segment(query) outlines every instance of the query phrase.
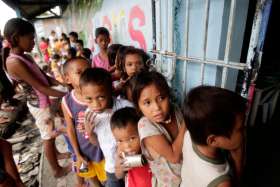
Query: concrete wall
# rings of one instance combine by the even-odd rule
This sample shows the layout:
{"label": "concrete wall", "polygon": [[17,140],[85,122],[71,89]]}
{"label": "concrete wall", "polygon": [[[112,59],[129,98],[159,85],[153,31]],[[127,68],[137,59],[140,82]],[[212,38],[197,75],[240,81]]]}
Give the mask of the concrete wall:
{"label": "concrete wall", "polygon": [[112,43],[119,43],[136,46],[146,50],[152,48],[152,17],[151,0],[114,0],[112,4],[112,0],[103,0],[81,1],[76,0],[71,3],[63,15],[63,19],[51,19],[34,22],[39,36],[48,36],[53,29],[59,34],[63,32],[77,31],[82,39],[83,39],[87,47],[94,49],[97,47],[94,42],[94,32],[96,27],[104,26],[108,28],[111,34]]}

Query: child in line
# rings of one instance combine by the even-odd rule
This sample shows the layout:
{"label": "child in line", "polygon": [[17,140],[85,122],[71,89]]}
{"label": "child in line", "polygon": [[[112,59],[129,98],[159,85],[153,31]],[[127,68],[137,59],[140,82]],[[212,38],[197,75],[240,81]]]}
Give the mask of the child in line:
{"label": "child in line", "polygon": [[112,131],[117,143],[117,149],[115,173],[118,178],[123,178],[127,170],[126,182],[125,182],[127,187],[151,187],[152,181],[152,174],[150,171],[149,165],[146,163],[145,165],[137,167],[130,167],[124,164],[126,158],[123,158],[123,154],[131,156],[132,155],[137,155],[141,153],[140,141],[138,131],[137,124],[140,118],[135,108],[129,107],[124,108],[116,111],[113,115],[111,119],[111,127]]}
{"label": "child in line", "polygon": [[108,49],[107,52],[108,50],[108,55],[109,65],[113,68],[111,70],[113,81],[113,85],[115,80],[119,80],[120,78],[120,73],[116,67],[116,58],[119,51],[119,49],[123,46],[120,44],[111,44]]}
{"label": "child in line", "polygon": [[158,186],[179,187],[181,180],[181,162],[183,139],[186,128],[182,115],[179,109],[170,103],[170,89],[164,77],[160,73],[153,71],[151,72],[143,71],[136,75],[135,80],[132,97],[135,106],[143,116],[138,123],[138,130],[140,138],[142,152],[148,160],[153,175],[152,186]]}
{"label": "child in line", "polygon": [[144,51],[140,49],[132,47],[126,47],[126,48],[123,53],[123,57],[119,66],[121,74],[121,78],[119,83],[120,84],[115,87],[116,91],[117,91],[121,90],[123,86],[131,77],[137,73],[138,73],[143,70],[147,70],[149,69],[144,60]]}
{"label": "child in line", "polygon": [[100,52],[92,58],[92,67],[97,67],[102,68],[110,72],[111,71],[111,67],[109,63],[108,55],[107,51],[110,40],[110,35],[108,30],[104,27],[100,27],[95,30],[95,41],[98,46],[99,46]]}
{"label": "child in line", "polygon": [[80,39],[76,41],[76,49],[77,53],[76,51],[76,56],[78,57],[82,55],[82,52],[84,47],[83,40],[80,40]]}
{"label": "child in line", "polygon": [[[62,108],[64,115],[66,124],[67,132],[69,138],[74,151],[75,156],[77,159],[77,168],[80,168],[81,163],[85,163],[92,164],[94,168],[95,172],[92,177],[92,181],[96,186],[100,186],[99,185],[98,179],[101,183],[106,181],[106,174],[104,168],[104,158],[101,150],[98,145],[92,145],[89,141],[84,132],[84,119],[85,111],[87,107],[83,100],[79,86],[79,80],[81,75],[90,65],[87,60],[81,57],[77,57],[67,61],[63,66],[63,70],[65,82],[73,87],[73,90],[63,97],[62,104]],[[83,185],[83,179],[78,176],[78,185],[81,186]]]}
{"label": "child in line", "polygon": [[231,91],[217,87],[207,86],[201,86],[191,90],[185,99],[183,107],[185,121],[188,125],[188,133],[187,131],[184,138],[183,153],[183,161],[181,174],[182,178],[182,182],[181,186],[197,187],[214,186],[221,187],[238,186],[238,182],[234,184],[235,180],[230,175],[230,166],[225,154],[226,152],[221,150],[227,150],[233,163],[233,166],[237,174],[237,178],[239,177],[241,169],[244,132],[244,125],[246,106],[246,100],[239,95]]}
{"label": "child in line", "polygon": [[56,80],[49,77],[42,71],[40,69],[31,56],[24,53],[27,52],[31,52],[35,44],[34,40],[35,28],[31,23],[19,18],[11,18],[6,24],[4,30],[4,36],[11,45],[10,53],[8,57],[5,54],[3,57],[6,70],[15,83],[22,86],[23,92],[27,98],[27,105],[31,113],[36,121],[35,122],[40,131],[41,137],[42,138],[46,156],[53,171],[55,177],[61,177],[67,174],[71,169],[70,165],[64,168],[59,165],[57,160],[59,155],[56,152],[55,139],[51,137],[47,123],[48,119],[53,119],[52,114],[50,111],[50,101],[49,96],[62,97],[65,93],[51,88],[52,85],[60,85]]}
{"label": "child in line", "polygon": [[115,176],[115,160],[116,146],[116,142],[113,136],[110,126],[110,120],[112,112],[124,107],[133,105],[129,101],[121,99],[117,99],[112,97],[112,80],[111,76],[109,72],[101,68],[92,68],[85,70],[80,79],[80,87],[82,95],[87,105],[91,112],[88,112],[88,116],[93,115],[93,118],[85,116],[89,119],[93,119],[92,123],[86,123],[86,128],[88,135],[92,141],[92,143],[98,143],[100,146],[104,155],[106,161],[105,164],[105,168],[107,175],[107,179],[106,186],[113,187],[119,187],[123,185],[123,180],[118,180]]}

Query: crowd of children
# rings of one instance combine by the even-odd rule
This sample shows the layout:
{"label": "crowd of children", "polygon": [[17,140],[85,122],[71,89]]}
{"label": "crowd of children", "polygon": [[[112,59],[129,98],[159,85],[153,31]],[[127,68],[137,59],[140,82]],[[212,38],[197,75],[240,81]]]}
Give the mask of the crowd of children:
{"label": "crowd of children", "polygon": [[[28,106],[35,119],[43,139],[46,143],[46,149],[54,149],[54,138],[49,137],[46,120],[51,116],[49,96],[63,97],[61,103],[67,134],[65,139],[72,155],[73,165],[72,169],[77,173],[78,186],[85,186],[89,181],[96,186],[120,187],[125,186],[131,187],[135,186],[172,187],[184,186],[197,187],[214,186],[221,187],[238,186],[242,172],[243,154],[244,124],[246,105],[246,100],[234,92],[211,86],[202,86],[195,88],[189,92],[181,108],[171,101],[171,91],[163,75],[150,67],[149,57],[143,50],[130,46],[126,46],[119,44],[110,44],[110,33],[105,27],[96,28],[95,41],[101,51],[91,58],[91,51],[83,46],[83,41],[79,39],[76,32],[69,33],[69,39],[64,34],[60,40],[56,40],[54,31],[49,43],[54,47],[50,50],[51,56],[50,61],[53,78],[45,75],[25,52],[30,52],[34,46],[34,27],[26,21],[17,18],[9,21],[6,25],[4,33],[12,47],[9,57],[6,59],[7,71],[14,81],[27,85],[28,90],[32,90],[33,96],[28,101]],[[49,160],[57,177],[64,175],[67,169],[61,168],[54,160],[57,156],[48,151]],[[68,94],[51,88],[51,84],[62,84],[68,86]],[[45,45],[41,44],[42,53],[49,53]],[[11,24],[18,30],[10,30]]]}

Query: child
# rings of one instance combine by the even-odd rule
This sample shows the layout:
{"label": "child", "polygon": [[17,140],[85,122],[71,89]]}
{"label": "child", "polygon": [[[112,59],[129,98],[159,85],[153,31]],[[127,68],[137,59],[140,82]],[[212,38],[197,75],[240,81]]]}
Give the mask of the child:
{"label": "child", "polygon": [[77,40],[76,43],[76,52],[77,50],[76,56],[78,56],[78,57],[82,55],[83,47],[84,47],[83,40]]}
{"label": "child", "polygon": [[[101,68],[90,68],[85,71],[82,75],[80,79],[80,88],[84,99],[88,107],[92,112],[89,112],[88,119],[94,119],[90,123],[86,123],[86,129],[89,136],[93,143],[98,142],[101,148],[105,158],[105,168],[107,175],[107,181],[106,185],[110,187],[121,186],[123,182],[115,177],[115,162],[116,142],[113,136],[112,132],[110,128],[110,121],[111,113],[118,109],[128,106],[132,106],[131,102],[121,99],[116,99],[112,97],[112,80],[111,76],[109,72]],[[93,115],[93,118],[89,117]]]}
{"label": "child", "polygon": [[119,110],[114,113],[111,119],[111,128],[114,136],[117,142],[117,146],[118,152],[117,150],[116,167],[116,175],[119,179],[124,177],[124,172],[128,170],[127,176],[125,181],[127,187],[151,187],[152,181],[152,175],[149,168],[148,164],[138,167],[134,167],[130,168],[125,165],[124,162],[123,154],[128,155],[136,155],[141,154],[140,141],[137,126],[137,124],[140,118],[137,113],[135,109],[130,107],[126,107]]}
{"label": "child", "polygon": [[109,32],[105,27],[100,27],[95,30],[95,37],[96,37],[95,41],[98,46],[99,46],[100,52],[96,55],[93,58],[92,63],[92,67],[97,67],[102,68],[110,72],[111,70],[109,63],[107,51],[108,45],[110,41],[110,37]]}
{"label": "child", "polygon": [[[67,133],[74,151],[74,153],[77,159],[78,168],[80,168],[81,163],[91,163],[94,167],[95,172],[92,177],[92,181],[97,185],[98,185],[97,177],[100,182],[106,182],[106,174],[104,168],[104,160],[102,152],[99,146],[91,144],[85,135],[84,130],[84,114],[87,107],[83,101],[79,87],[79,80],[82,73],[90,66],[86,59],[81,57],[77,57],[67,61],[63,66],[64,78],[67,84],[71,84],[73,90],[63,97],[62,103],[62,107],[66,123]],[[79,185],[83,186],[83,180],[78,177],[78,181]]]}
{"label": "child", "polygon": [[77,41],[79,37],[77,32],[72,31],[69,33],[70,45],[71,47],[76,49],[76,41]]}
{"label": "child", "polygon": [[148,66],[145,63],[143,56],[144,52],[140,49],[139,49],[132,47],[128,47],[124,50],[123,55],[123,57],[120,65],[119,66],[121,74],[121,78],[119,83],[115,88],[116,92],[117,92],[122,89],[122,88],[126,82],[127,81],[134,75],[137,73],[138,73],[143,70],[148,70]]}
{"label": "child", "polygon": [[234,186],[238,186],[230,176],[229,174],[230,168],[225,156],[225,152],[220,150],[228,150],[233,160],[236,171],[240,173],[241,164],[244,127],[243,123],[245,118],[246,104],[246,100],[237,94],[228,90],[216,87],[208,86],[202,86],[192,89],[185,99],[183,107],[184,115],[189,131],[185,133],[183,149],[183,162],[181,174],[182,176],[182,186],[198,187],[211,186],[225,187]]}
{"label": "child", "polygon": [[63,169],[57,162],[57,155],[55,147],[55,140],[48,133],[48,125],[46,124],[49,119],[52,119],[52,115],[50,111],[50,101],[49,96],[62,97],[65,93],[51,88],[52,84],[59,84],[57,81],[48,76],[40,70],[38,66],[31,57],[24,52],[31,52],[35,44],[34,39],[35,30],[33,25],[31,23],[19,18],[13,18],[6,23],[4,31],[4,36],[11,45],[11,49],[9,57],[3,55],[6,70],[15,83],[21,85],[24,89],[23,91],[27,98],[27,105],[31,114],[32,114],[36,121],[35,122],[40,131],[44,146],[46,156],[56,177],[61,177],[67,174],[71,169],[71,165]]}
{"label": "child", "polygon": [[154,71],[150,72],[144,71],[136,75],[135,80],[135,84],[132,96],[135,107],[144,115],[138,122],[138,130],[141,144],[142,152],[148,160],[153,176],[153,186],[158,186],[179,187],[181,180],[180,176],[181,164],[181,157],[183,141],[183,137],[186,129],[182,115],[177,107],[176,107],[170,103],[170,94],[169,87],[164,77],[159,73]]}
{"label": "child", "polygon": [[83,48],[82,51],[81,56],[85,58],[90,62],[91,62],[92,54],[91,50],[88,48]]}

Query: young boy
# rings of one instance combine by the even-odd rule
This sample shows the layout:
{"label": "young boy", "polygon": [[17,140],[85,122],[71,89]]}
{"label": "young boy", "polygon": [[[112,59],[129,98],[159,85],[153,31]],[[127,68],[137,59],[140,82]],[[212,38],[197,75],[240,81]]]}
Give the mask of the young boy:
{"label": "young boy", "polygon": [[76,41],[76,56],[78,57],[82,56],[82,52],[84,47],[83,40],[80,39]]}
{"label": "young boy", "polygon": [[100,52],[92,58],[92,67],[97,67],[102,68],[110,72],[111,68],[109,64],[109,62],[107,50],[110,40],[110,35],[108,30],[104,27],[100,27],[95,30],[95,41],[98,46],[99,46]]}
{"label": "young boy", "polygon": [[115,169],[115,173],[118,178],[123,178],[126,171],[128,171],[125,183],[127,187],[151,187],[152,181],[152,174],[148,165],[146,164],[142,166],[136,167],[127,167],[124,163],[125,159],[122,154],[129,155],[134,155],[141,154],[140,141],[137,126],[137,124],[140,118],[137,114],[135,108],[129,107],[124,108],[116,111],[111,118],[111,126],[112,132],[116,140],[117,144],[117,152]]}
{"label": "young boy", "polygon": [[[95,186],[99,186],[99,182],[95,179],[97,178],[100,182],[106,182],[106,174],[104,168],[105,161],[101,150],[98,145],[92,145],[88,139],[85,135],[84,128],[84,123],[85,119],[84,117],[85,111],[87,107],[83,101],[79,87],[79,80],[81,75],[86,69],[90,67],[89,63],[84,58],[79,57],[68,60],[63,66],[63,70],[65,82],[69,84],[73,87],[73,90],[65,96],[63,97],[62,104],[62,108],[64,115],[66,123],[67,133],[74,151],[75,156],[77,159],[78,170],[80,167],[81,163],[87,163],[88,166],[92,165],[95,170],[91,177],[93,182]],[[83,184],[83,180],[78,177],[78,181],[80,186]]]}
{"label": "young boy", "polygon": [[106,160],[105,165],[105,169],[107,176],[106,187],[119,187],[123,186],[123,181],[116,178],[115,173],[115,164],[116,142],[111,130],[110,125],[111,114],[115,111],[121,108],[133,105],[129,101],[122,99],[117,99],[112,96],[112,78],[110,73],[104,69],[100,68],[90,68],[85,70],[81,76],[79,85],[81,90],[82,95],[87,105],[89,110],[85,115],[86,121],[85,125],[88,136],[90,141],[94,144],[99,144]]}
{"label": "young boy", "polygon": [[[238,180],[234,179],[234,177],[239,178],[241,169],[244,132],[244,122],[246,107],[246,100],[237,94],[228,90],[216,87],[208,86],[200,86],[190,91],[184,102],[183,111],[185,120],[189,131],[187,131],[184,138],[183,153],[183,163],[181,172],[182,182],[181,186],[197,187],[214,186],[221,187],[238,186]],[[236,170],[233,172],[235,176],[230,176],[230,169]],[[229,160],[224,154],[228,152],[229,154]],[[233,161],[233,165],[229,165],[229,161]]]}

